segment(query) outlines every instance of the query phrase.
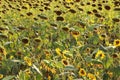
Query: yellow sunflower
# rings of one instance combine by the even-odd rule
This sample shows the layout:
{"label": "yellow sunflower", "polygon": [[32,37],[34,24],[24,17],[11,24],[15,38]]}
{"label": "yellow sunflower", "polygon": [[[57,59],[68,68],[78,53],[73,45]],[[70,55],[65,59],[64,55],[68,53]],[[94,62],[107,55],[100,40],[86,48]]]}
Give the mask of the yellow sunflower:
{"label": "yellow sunflower", "polygon": [[77,39],[80,34],[78,31],[71,31],[72,36],[76,39]]}
{"label": "yellow sunflower", "polygon": [[32,66],[32,62],[31,58],[30,58],[26,56],[25,58],[24,56],[24,61],[26,62],[28,66]]}
{"label": "yellow sunflower", "polygon": [[6,56],[7,53],[4,47],[0,46],[0,54]]}
{"label": "yellow sunflower", "polygon": [[94,74],[90,73],[87,74],[87,75],[90,80],[96,80],[96,78]]}
{"label": "yellow sunflower", "polygon": [[120,40],[116,39],[118,40],[114,40],[113,45],[116,47],[120,46]]}
{"label": "yellow sunflower", "polygon": [[49,74],[48,76],[48,80],[51,80],[51,76]]}
{"label": "yellow sunflower", "polygon": [[58,55],[61,55],[61,51],[60,48],[56,48],[55,50]]}
{"label": "yellow sunflower", "polygon": [[95,56],[95,58],[98,58],[103,59],[105,56],[104,52],[102,50],[98,50],[98,51]]}
{"label": "yellow sunflower", "polygon": [[3,74],[0,74],[0,79],[4,78],[3,77]]}
{"label": "yellow sunflower", "polygon": [[86,71],[82,68],[80,68],[79,73],[80,76],[86,76]]}
{"label": "yellow sunflower", "polygon": [[31,73],[30,69],[26,69],[25,72],[25,74],[30,75]]}
{"label": "yellow sunflower", "polygon": [[62,59],[62,64],[65,66],[69,65],[69,64],[68,60],[64,59]]}
{"label": "yellow sunflower", "polygon": [[64,0],[69,3],[74,1],[72,0]]}

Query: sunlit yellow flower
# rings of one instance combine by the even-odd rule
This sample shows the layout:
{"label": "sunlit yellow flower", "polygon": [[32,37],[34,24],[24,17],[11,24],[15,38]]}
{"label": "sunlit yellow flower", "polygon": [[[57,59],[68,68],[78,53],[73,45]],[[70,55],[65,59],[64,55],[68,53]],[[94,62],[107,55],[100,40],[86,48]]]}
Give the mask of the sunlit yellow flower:
{"label": "sunlit yellow flower", "polygon": [[44,52],[46,56],[46,57],[50,57],[50,52],[46,50]]}
{"label": "sunlit yellow flower", "polygon": [[69,65],[69,64],[68,60],[64,59],[62,59],[62,64],[65,66]]}
{"label": "sunlit yellow flower", "polygon": [[67,58],[66,55],[69,51],[67,50],[63,50],[62,55],[65,60]]}
{"label": "sunlit yellow flower", "polygon": [[10,56],[10,59],[13,59],[14,57],[15,56]]}
{"label": "sunlit yellow flower", "polygon": [[3,77],[3,74],[0,74],[0,79],[4,78]]}
{"label": "sunlit yellow flower", "polygon": [[69,3],[74,1],[72,0],[64,0]]}
{"label": "sunlit yellow flower", "polygon": [[113,45],[116,47],[120,46],[120,40],[116,39],[118,40],[114,40]]}
{"label": "sunlit yellow flower", "polygon": [[68,78],[68,80],[74,80],[72,75],[69,75]]}
{"label": "sunlit yellow flower", "polygon": [[48,76],[48,80],[51,80],[51,76]]}
{"label": "sunlit yellow flower", "polygon": [[54,75],[56,73],[56,69],[54,68],[52,68],[51,71]]}
{"label": "sunlit yellow flower", "polygon": [[61,51],[60,48],[56,48],[55,50],[58,55],[61,55]]}
{"label": "sunlit yellow flower", "polygon": [[93,63],[86,63],[86,64],[88,67],[93,66]]}
{"label": "sunlit yellow flower", "polygon": [[25,74],[30,75],[31,72],[30,69],[26,69],[25,72]]}
{"label": "sunlit yellow flower", "polygon": [[94,64],[94,67],[102,69],[103,67],[103,65],[101,64]]}
{"label": "sunlit yellow flower", "polygon": [[7,53],[4,47],[0,46],[0,54],[6,56]]}
{"label": "sunlit yellow flower", "polygon": [[78,31],[71,31],[72,36],[76,39],[77,39],[80,34]]}
{"label": "sunlit yellow flower", "polygon": [[94,74],[90,73],[87,74],[87,75],[90,80],[96,80],[96,78]]}
{"label": "sunlit yellow flower", "polygon": [[113,72],[107,72],[107,73],[112,79],[113,75]]}
{"label": "sunlit yellow flower", "polygon": [[80,68],[79,73],[80,76],[86,76],[86,71],[82,68]]}
{"label": "sunlit yellow flower", "polygon": [[32,62],[31,58],[30,58],[26,56],[25,58],[24,56],[24,61],[26,62],[28,66],[32,66]]}
{"label": "sunlit yellow flower", "polygon": [[98,58],[103,59],[105,56],[104,52],[100,50],[99,49],[95,56],[95,58]]}

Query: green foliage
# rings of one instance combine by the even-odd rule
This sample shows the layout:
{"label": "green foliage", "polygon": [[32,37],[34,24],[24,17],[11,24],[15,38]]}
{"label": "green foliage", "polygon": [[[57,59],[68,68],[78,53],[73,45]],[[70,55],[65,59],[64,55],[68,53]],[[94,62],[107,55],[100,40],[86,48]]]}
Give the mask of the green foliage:
{"label": "green foliage", "polygon": [[5,80],[9,80],[13,79],[18,80],[103,80],[111,80],[109,79],[117,80],[120,76],[120,26],[120,22],[119,1],[117,0],[59,0],[0,0],[0,79]]}

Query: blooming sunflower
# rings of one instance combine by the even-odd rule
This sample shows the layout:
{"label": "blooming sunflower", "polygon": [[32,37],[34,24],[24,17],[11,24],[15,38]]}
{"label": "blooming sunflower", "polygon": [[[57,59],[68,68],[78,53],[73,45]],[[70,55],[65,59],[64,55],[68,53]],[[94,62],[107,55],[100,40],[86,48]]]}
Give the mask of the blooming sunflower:
{"label": "blooming sunflower", "polygon": [[61,51],[60,48],[56,48],[55,50],[58,55],[61,55]]}
{"label": "blooming sunflower", "polygon": [[69,3],[74,1],[72,0],[64,0]]}
{"label": "blooming sunflower", "polygon": [[30,75],[31,73],[30,69],[26,69],[25,72],[25,74]]}
{"label": "blooming sunflower", "polygon": [[116,39],[118,40],[114,40],[113,45],[116,47],[120,46],[120,40]]}
{"label": "blooming sunflower", "polygon": [[90,73],[87,74],[87,75],[90,80],[96,80],[96,78],[94,74]]}
{"label": "blooming sunflower", "polygon": [[0,74],[0,79],[4,78],[3,77],[3,74]]}
{"label": "blooming sunflower", "polygon": [[4,47],[0,46],[0,54],[6,56],[7,53]]}
{"label": "blooming sunflower", "polygon": [[72,36],[76,39],[76,37],[77,39],[80,34],[78,31],[71,31]]}
{"label": "blooming sunflower", "polygon": [[95,56],[95,58],[98,58],[103,59],[105,56],[104,52],[102,50],[98,50],[98,51]]}
{"label": "blooming sunflower", "polygon": [[62,59],[62,64],[65,66],[69,65],[69,64],[68,60],[64,59]]}
{"label": "blooming sunflower", "polygon": [[28,57],[24,57],[24,61],[26,62],[28,66],[32,66],[32,60]]}
{"label": "blooming sunflower", "polygon": [[86,71],[82,68],[80,68],[79,73],[80,76],[86,76]]}

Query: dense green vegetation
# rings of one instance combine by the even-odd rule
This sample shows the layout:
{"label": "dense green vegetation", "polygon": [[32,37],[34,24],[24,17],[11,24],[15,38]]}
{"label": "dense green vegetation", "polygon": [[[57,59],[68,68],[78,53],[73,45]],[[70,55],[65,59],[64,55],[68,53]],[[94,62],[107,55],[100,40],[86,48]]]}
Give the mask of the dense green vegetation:
{"label": "dense green vegetation", "polygon": [[119,80],[120,78],[120,0],[0,0],[0,79],[3,80]]}

